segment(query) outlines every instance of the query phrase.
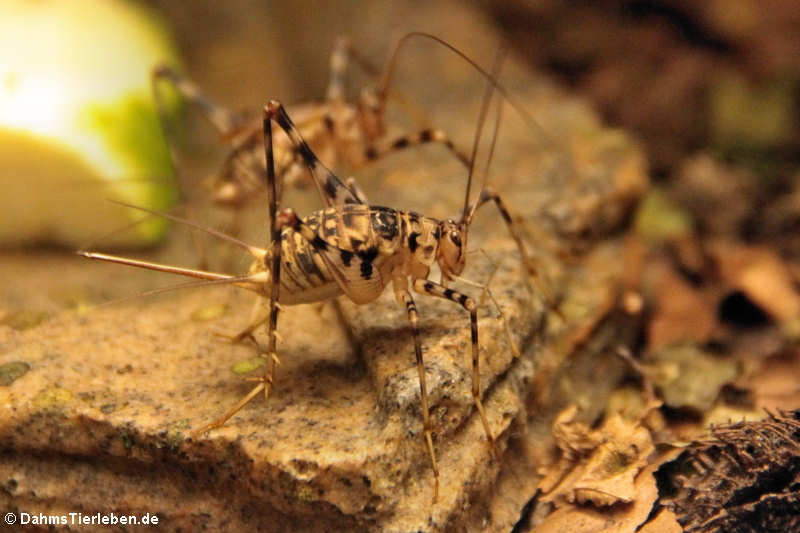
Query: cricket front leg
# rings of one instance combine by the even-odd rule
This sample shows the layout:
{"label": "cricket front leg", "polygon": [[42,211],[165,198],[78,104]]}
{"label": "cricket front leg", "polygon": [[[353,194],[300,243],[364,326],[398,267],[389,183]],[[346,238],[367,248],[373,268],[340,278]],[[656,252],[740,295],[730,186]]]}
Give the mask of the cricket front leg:
{"label": "cricket front leg", "polygon": [[408,316],[412,329],[416,360],[419,377],[424,438],[430,458],[434,479],[434,502],[438,501],[439,489],[439,471],[435,452],[433,444],[432,431],[432,425],[430,417],[429,410],[424,364],[418,326],[418,314],[415,302],[407,288],[400,288],[395,285],[395,291],[398,301],[405,305]]}
{"label": "cricket front leg", "polygon": [[473,299],[466,295],[426,279],[416,279],[412,288],[418,293],[449,300],[462,306],[470,315],[471,341],[472,371],[472,385],[471,390],[473,401],[482,423],[488,443],[493,455],[499,460],[499,456],[481,397],[479,362],[479,349],[477,307]]}

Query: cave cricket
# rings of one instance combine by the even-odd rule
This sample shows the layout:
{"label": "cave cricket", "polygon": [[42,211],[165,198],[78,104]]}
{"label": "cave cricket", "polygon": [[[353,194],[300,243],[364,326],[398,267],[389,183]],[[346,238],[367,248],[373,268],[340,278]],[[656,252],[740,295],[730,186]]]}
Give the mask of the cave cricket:
{"label": "cave cricket", "polygon": [[[469,159],[457,149],[444,131],[433,128],[423,128],[413,133],[398,133],[390,138],[385,122],[386,103],[389,95],[388,90],[363,86],[354,101],[346,99],[345,80],[350,59],[369,75],[379,70],[359,55],[347,37],[339,37],[334,44],[329,63],[329,82],[324,100],[292,106],[290,110],[298,130],[320,159],[331,169],[342,161],[352,171],[396,151],[423,144],[436,143],[443,145],[468,168]],[[267,173],[261,117],[231,111],[217,104],[204,94],[199,87],[165,64],[152,69],[151,77],[154,99],[168,141],[173,137],[167,119],[166,106],[158,86],[167,81],[186,100],[197,107],[230,149],[218,174],[205,183],[211,190],[211,199],[215,204],[237,209],[262,196],[267,184]],[[280,200],[283,187],[302,187],[305,163],[297,145],[284,135],[278,133],[273,140],[273,154]],[[177,157],[170,141],[170,151],[174,167]],[[350,177],[345,183],[353,183]]]}
{"label": "cave cricket", "polygon": [[[501,58],[499,51],[494,72],[488,73],[451,45],[429,34],[413,33],[441,43],[471,63],[488,81],[472,151],[463,208],[458,219],[439,220],[408,211],[369,204],[354,180],[342,181],[317,158],[280,102],[270,101],[263,110],[262,125],[271,241],[268,247],[261,248],[170,214],[129,206],[187,224],[236,244],[253,257],[248,275],[238,276],[148,262],[100,253],[80,251],[83,257],[203,279],[199,284],[231,284],[253,291],[267,300],[268,312],[253,319],[250,325],[231,339],[235,341],[253,340],[264,360],[263,376],[248,378],[257,383],[241,400],[216,420],[191,433],[194,437],[223,425],[255,397],[262,393],[268,399],[279,361],[277,350],[277,319],[282,306],[322,301],[344,295],[356,304],[366,304],[378,298],[390,283],[399,304],[405,307],[412,332],[419,379],[424,439],[434,477],[434,502],[439,498],[439,471],[433,441],[433,428],[429,411],[418,311],[409,287],[416,293],[452,301],[469,313],[470,327],[472,376],[471,395],[492,452],[497,457],[495,442],[481,397],[479,365],[478,305],[472,297],[447,286],[449,282],[456,281],[478,286],[491,296],[487,287],[460,277],[465,267],[469,227],[478,208],[491,201],[495,204],[519,250],[523,264],[542,289],[536,268],[527,253],[518,227],[498,194],[484,183],[476,199],[470,202],[475,156],[493,91],[497,90],[508,100],[508,94],[496,80]],[[308,171],[326,207],[301,218],[290,208],[280,209],[279,180],[275,159],[273,122],[284,132]],[[267,346],[261,346],[252,334],[264,324],[267,329]],[[442,275],[439,283],[428,279],[433,263],[437,263]],[[500,103],[489,159],[493,151],[500,120]],[[518,354],[506,324],[511,350]],[[544,296],[554,309],[552,297],[545,291]],[[391,63],[383,80],[391,79]]]}

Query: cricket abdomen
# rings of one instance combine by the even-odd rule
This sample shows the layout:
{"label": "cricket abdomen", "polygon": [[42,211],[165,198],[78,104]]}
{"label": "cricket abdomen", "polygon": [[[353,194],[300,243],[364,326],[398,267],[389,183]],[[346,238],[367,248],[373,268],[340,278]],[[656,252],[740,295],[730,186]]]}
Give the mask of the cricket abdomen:
{"label": "cricket abdomen", "polygon": [[[342,292],[325,261],[314,246],[291,228],[285,228],[282,233],[281,267],[279,301],[286,305],[292,305],[320,301],[339,296]],[[271,264],[269,259],[266,264]]]}

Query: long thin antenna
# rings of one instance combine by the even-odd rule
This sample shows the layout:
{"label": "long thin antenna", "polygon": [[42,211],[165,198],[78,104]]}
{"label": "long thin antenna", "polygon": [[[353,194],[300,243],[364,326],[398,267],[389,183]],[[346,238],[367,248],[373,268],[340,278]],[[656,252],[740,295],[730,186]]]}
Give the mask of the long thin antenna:
{"label": "long thin antenna", "polygon": [[[498,103],[497,114],[494,125],[490,147],[483,175],[483,181],[481,185],[481,192],[486,188],[486,184],[488,180],[491,163],[492,163],[502,117],[503,105],[502,101]],[[471,206],[464,222],[469,225],[479,204],[477,200]]]}
{"label": "long thin antenna", "polygon": [[164,212],[151,209],[115,200],[108,199],[110,202],[171,220],[189,226],[238,246],[245,250],[253,256],[257,258],[264,258],[266,255],[266,250],[255,246],[250,245],[236,238],[219,231],[212,228],[206,227],[184,218]]}
{"label": "long thin antenna", "polygon": [[246,283],[257,283],[261,280],[254,280],[252,275],[237,277],[232,277],[228,279],[217,279],[211,280],[191,281],[167,286],[149,290],[133,295],[120,298],[105,302],[92,306],[94,309],[108,307],[114,305],[118,305],[134,299],[161,294],[178,290],[189,289],[211,286],[230,285],[236,285],[247,288]]}
{"label": "long thin antenna", "polygon": [[[491,103],[492,97],[495,87],[493,83],[487,83],[486,91],[483,98],[479,114],[478,121],[470,157],[470,162],[464,204],[462,214],[461,222],[466,223],[468,219],[469,205],[469,200],[471,192],[471,186],[474,173],[476,157],[487,113]],[[500,72],[505,54],[505,47],[502,42],[496,53],[492,69],[492,75],[495,76]]]}
{"label": "long thin antenna", "polygon": [[413,38],[420,38],[433,40],[459,56],[487,79],[519,115],[528,128],[540,135],[552,146],[558,146],[555,141],[527,110],[513,98],[508,91],[498,80],[472,59],[463,52],[443,39],[425,32],[414,31],[406,34],[398,41],[387,62],[378,86],[378,97],[383,105],[388,97],[389,89],[396,65],[399,52],[406,42]]}

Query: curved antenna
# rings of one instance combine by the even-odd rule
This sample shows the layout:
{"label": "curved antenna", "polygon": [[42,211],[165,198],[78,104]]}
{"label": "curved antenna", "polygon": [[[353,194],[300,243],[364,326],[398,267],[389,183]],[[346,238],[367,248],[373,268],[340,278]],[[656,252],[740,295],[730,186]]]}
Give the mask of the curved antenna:
{"label": "curved antenna", "polygon": [[378,86],[378,97],[383,105],[388,97],[389,89],[396,65],[399,52],[406,42],[413,38],[428,39],[438,43],[457,55],[485,77],[504,98],[522,119],[528,128],[542,137],[549,145],[558,146],[555,141],[530,113],[523,108],[510,94],[506,88],[494,77],[476,62],[456,47],[443,39],[425,32],[415,31],[406,34],[398,40],[387,62]]}
{"label": "curved antenna", "polygon": [[[471,152],[467,183],[465,194],[464,204],[462,212],[461,223],[467,223],[470,212],[475,210],[470,210],[469,200],[471,192],[471,187],[474,174],[475,164],[476,157],[485,122],[486,116],[491,103],[492,97],[495,87],[493,83],[487,83],[486,89],[479,114],[477,126]],[[491,76],[496,77],[500,72],[505,54],[506,49],[504,43],[501,43],[496,53],[492,69]],[[492,152],[494,147],[494,141],[492,144]]]}
{"label": "curved antenna", "polygon": [[[256,258],[264,258],[266,255],[266,250],[246,243],[238,239],[227,234],[209,227],[204,226],[182,217],[177,216],[172,214],[143,207],[115,200],[109,199],[108,201],[119,205],[144,212],[154,216],[165,218],[189,226],[213,236],[231,243],[243,249]],[[140,221],[134,221],[134,225],[140,223]]]}
{"label": "curved antenna", "polygon": [[251,283],[257,283],[262,280],[253,280],[251,275],[211,280],[191,281],[171,285],[148,290],[130,296],[126,296],[97,304],[91,306],[92,309],[100,309],[125,303],[141,298],[179,290],[222,285],[234,285],[245,288],[244,284]]}
{"label": "curved antenna", "polygon": [[[486,188],[486,184],[489,176],[489,172],[495,149],[502,117],[503,105],[503,101],[498,104],[497,114],[494,125],[491,143],[483,175],[483,181],[481,185],[481,193]],[[479,205],[480,197],[470,206],[465,222],[467,225],[471,224],[475,211]]]}

